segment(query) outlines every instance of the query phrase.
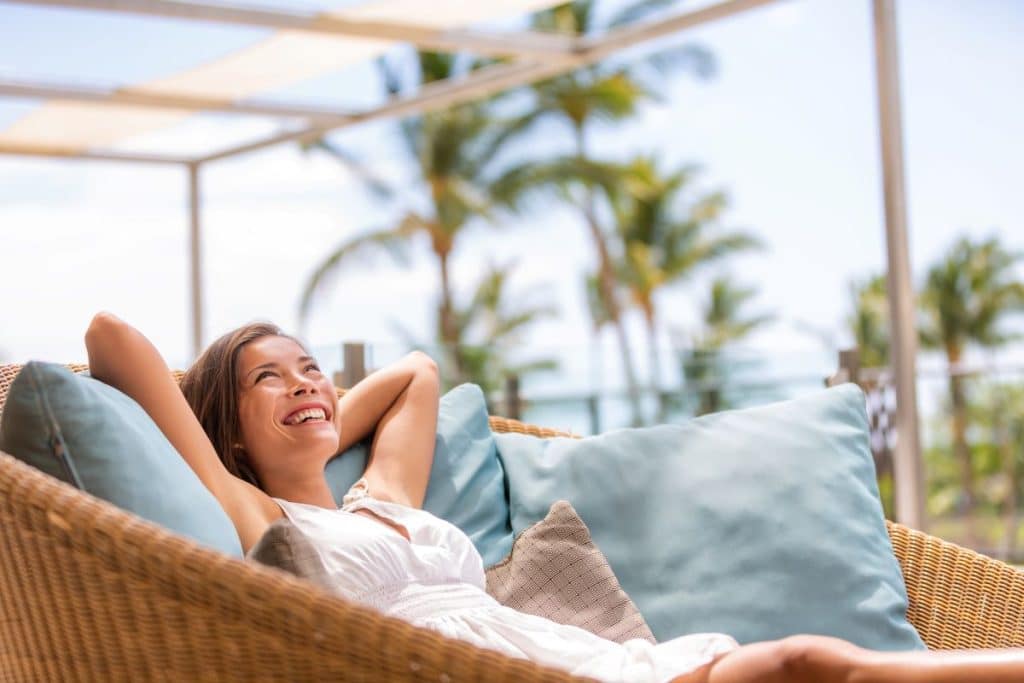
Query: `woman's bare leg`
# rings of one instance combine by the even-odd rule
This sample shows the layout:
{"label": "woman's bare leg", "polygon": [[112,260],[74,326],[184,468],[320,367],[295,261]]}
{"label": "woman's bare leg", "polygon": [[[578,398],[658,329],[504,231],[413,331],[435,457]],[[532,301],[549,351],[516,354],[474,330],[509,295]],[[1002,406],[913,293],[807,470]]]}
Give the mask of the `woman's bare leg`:
{"label": "woman's bare leg", "polygon": [[877,652],[861,648],[843,640],[821,636],[798,636],[782,640],[750,644],[720,656],[704,667],[674,679],[673,683],[959,683],[1015,683],[1024,680],[1024,649],[974,650],[916,652]]}

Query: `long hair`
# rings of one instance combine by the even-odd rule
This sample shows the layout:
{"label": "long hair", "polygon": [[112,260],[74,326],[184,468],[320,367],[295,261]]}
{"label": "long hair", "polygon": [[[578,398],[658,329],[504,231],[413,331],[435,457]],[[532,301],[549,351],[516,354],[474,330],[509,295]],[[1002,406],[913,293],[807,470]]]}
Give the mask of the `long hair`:
{"label": "long hair", "polygon": [[257,475],[244,450],[237,445],[241,435],[238,397],[240,386],[238,375],[238,359],[241,349],[248,343],[267,336],[279,336],[291,339],[305,349],[301,341],[285,333],[277,326],[268,322],[257,322],[242,326],[223,335],[211,344],[184,374],[180,382],[180,387],[187,401],[210,440],[218,456],[228,471],[262,489]]}

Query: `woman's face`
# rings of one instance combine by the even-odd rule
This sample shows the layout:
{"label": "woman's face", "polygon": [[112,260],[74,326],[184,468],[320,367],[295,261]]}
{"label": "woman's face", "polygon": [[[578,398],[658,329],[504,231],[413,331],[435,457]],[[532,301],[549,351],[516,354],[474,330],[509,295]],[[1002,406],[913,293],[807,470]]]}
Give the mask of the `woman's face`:
{"label": "woman's face", "polygon": [[337,396],[332,383],[320,370],[318,365],[297,342],[285,337],[265,336],[248,343],[239,351],[239,417],[241,432],[241,443],[258,475],[274,477],[275,470],[286,468],[292,470],[300,463],[308,463],[313,455],[322,455],[324,462],[338,451],[339,433],[336,423]]}

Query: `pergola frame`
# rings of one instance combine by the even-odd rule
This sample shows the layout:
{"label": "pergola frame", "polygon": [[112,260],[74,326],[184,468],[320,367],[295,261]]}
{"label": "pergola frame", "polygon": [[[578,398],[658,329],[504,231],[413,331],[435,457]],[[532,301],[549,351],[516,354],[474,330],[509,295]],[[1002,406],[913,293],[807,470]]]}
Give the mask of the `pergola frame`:
{"label": "pergola frame", "polygon": [[[103,104],[295,118],[304,121],[304,126],[250,142],[192,157],[107,151],[86,151],[48,146],[0,143],[0,154],[179,165],[186,167],[189,192],[192,353],[197,356],[202,344],[201,191],[200,172],[204,164],[292,141],[312,140],[338,129],[364,122],[435,110],[564,73],[598,61],[618,51],[660,37],[777,2],[773,0],[725,0],[703,8],[662,19],[620,28],[599,36],[576,37],[524,31],[501,33],[466,30],[437,30],[409,23],[355,20],[286,11],[170,0],[0,0],[4,3],[123,13],[139,15],[412,43],[422,49],[447,52],[464,51],[507,59],[462,77],[430,84],[413,94],[396,96],[374,109],[356,112],[254,101],[231,101],[205,97],[159,94],[132,87],[109,89],[66,84],[0,80],[0,96],[56,99]],[[892,349],[897,399],[895,466],[897,520],[915,528],[923,527],[923,498],[916,400],[916,355],[915,308],[908,247],[897,39],[894,0],[872,0],[886,232],[888,291],[893,339]]]}

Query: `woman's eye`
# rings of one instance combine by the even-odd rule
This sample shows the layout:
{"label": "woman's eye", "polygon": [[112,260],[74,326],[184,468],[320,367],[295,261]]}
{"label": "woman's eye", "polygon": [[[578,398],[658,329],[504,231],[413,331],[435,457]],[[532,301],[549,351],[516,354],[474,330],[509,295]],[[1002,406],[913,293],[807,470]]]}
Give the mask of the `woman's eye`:
{"label": "woman's eye", "polygon": [[311,369],[320,372],[320,368],[315,364],[310,364],[306,366],[305,370],[308,371]]}
{"label": "woman's eye", "polygon": [[273,375],[272,371],[266,370],[257,375],[257,376],[254,383],[258,383],[263,377],[269,375]]}

